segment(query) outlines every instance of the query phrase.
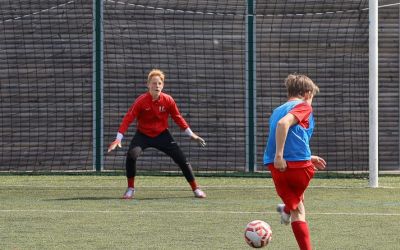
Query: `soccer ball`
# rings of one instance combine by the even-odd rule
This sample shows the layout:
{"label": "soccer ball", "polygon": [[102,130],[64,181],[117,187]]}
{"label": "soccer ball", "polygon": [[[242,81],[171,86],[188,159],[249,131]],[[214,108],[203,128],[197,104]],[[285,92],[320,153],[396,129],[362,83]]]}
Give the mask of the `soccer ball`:
{"label": "soccer ball", "polygon": [[263,221],[259,220],[254,220],[247,224],[244,235],[245,239],[248,244],[249,245],[254,248],[261,248],[267,245],[271,240],[272,236],[272,232],[271,228],[269,224]]}

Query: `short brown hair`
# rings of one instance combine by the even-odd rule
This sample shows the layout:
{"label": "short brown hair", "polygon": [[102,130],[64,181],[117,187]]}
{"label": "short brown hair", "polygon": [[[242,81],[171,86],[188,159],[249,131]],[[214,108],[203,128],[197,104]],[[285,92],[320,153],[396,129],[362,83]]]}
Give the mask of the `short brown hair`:
{"label": "short brown hair", "polygon": [[317,85],[308,77],[306,75],[300,74],[294,73],[296,74],[290,74],[285,80],[285,86],[287,90],[288,97],[303,96],[308,92],[312,92],[313,96],[319,93],[319,89]]}
{"label": "short brown hair", "polygon": [[147,80],[148,82],[150,81],[152,77],[157,76],[159,76],[161,78],[162,82],[164,82],[165,76],[163,72],[161,70],[157,69],[153,69],[149,72]]}

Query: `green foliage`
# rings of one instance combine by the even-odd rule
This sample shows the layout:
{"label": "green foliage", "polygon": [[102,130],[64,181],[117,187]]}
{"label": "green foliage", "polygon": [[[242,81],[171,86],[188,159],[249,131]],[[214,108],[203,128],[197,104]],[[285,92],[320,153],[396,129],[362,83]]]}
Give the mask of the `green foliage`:
{"label": "green foliage", "polygon": [[[0,249],[207,249],[249,249],[243,238],[244,228],[249,221],[259,219],[266,221],[272,226],[273,240],[267,249],[298,249],[290,226],[279,225],[279,219],[274,207],[280,202],[275,192],[271,178],[216,178],[206,177],[197,179],[209,196],[205,199],[195,199],[183,177],[137,176],[137,194],[136,199],[129,201],[119,199],[125,189],[125,178],[121,176],[27,176],[0,176]],[[398,222],[400,218],[400,176],[380,177],[381,188],[372,189],[367,187],[368,181],[360,179],[314,179],[305,196],[307,215],[315,249],[396,249],[400,240],[398,232]]]}

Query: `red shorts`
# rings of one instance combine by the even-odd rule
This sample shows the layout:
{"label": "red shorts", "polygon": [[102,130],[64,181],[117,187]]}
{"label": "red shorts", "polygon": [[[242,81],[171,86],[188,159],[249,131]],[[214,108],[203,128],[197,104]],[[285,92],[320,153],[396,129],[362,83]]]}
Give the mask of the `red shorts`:
{"label": "red shorts", "polygon": [[286,206],[289,210],[293,210],[297,209],[299,203],[304,200],[304,193],[314,175],[314,170],[313,166],[302,168],[288,168],[283,172],[276,169],[273,164],[269,164],[268,167],[271,172],[272,177],[274,182],[277,193],[280,197]]}

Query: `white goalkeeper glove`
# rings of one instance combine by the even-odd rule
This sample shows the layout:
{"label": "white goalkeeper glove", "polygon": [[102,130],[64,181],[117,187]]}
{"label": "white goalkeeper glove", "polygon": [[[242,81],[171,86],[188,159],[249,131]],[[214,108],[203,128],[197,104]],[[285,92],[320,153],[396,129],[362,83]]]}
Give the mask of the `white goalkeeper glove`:
{"label": "white goalkeeper glove", "polygon": [[197,142],[200,147],[205,147],[206,145],[206,144],[205,140],[200,137],[194,133],[192,132],[190,128],[187,128],[185,131],[186,134],[191,137],[191,139]]}
{"label": "white goalkeeper glove", "polygon": [[110,144],[108,148],[108,152],[110,152],[116,148],[118,146],[120,149],[122,146],[121,142],[123,138],[123,135],[120,133],[118,133],[116,139]]}
{"label": "white goalkeeper glove", "polygon": [[196,136],[194,139],[192,136],[192,139],[196,141],[200,147],[205,147],[206,145],[206,143],[204,139],[196,135]]}

